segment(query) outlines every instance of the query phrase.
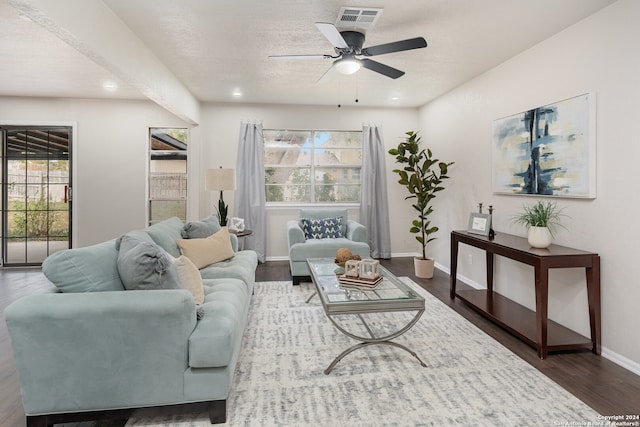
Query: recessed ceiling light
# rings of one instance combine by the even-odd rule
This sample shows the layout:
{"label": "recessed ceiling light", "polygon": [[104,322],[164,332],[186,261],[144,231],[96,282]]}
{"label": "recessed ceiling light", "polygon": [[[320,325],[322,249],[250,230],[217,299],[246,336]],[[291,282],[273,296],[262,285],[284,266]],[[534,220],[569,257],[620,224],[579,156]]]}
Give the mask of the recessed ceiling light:
{"label": "recessed ceiling light", "polygon": [[400,98],[397,96],[395,96],[390,99],[393,101],[398,101]]}
{"label": "recessed ceiling light", "polygon": [[111,81],[107,81],[103,83],[103,89],[104,89],[111,92],[115,91],[119,88],[118,87],[117,83]]}
{"label": "recessed ceiling light", "polygon": [[238,98],[242,97],[242,92],[238,89],[237,89],[233,91],[232,94],[233,97]]}

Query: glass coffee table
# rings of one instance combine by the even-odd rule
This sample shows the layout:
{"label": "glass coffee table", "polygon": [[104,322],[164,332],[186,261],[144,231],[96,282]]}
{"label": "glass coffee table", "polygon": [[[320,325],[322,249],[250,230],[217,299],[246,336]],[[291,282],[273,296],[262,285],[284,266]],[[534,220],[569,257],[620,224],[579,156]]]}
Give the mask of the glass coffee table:
{"label": "glass coffee table", "polygon": [[[306,301],[308,302],[317,294],[328,318],[340,332],[360,342],[344,351],[334,359],[323,373],[329,374],[340,360],[355,350],[373,345],[390,345],[405,350],[417,359],[424,368],[426,365],[415,352],[401,344],[391,341],[409,330],[420,318],[424,312],[425,306],[425,300],[413,290],[384,268],[380,266],[380,272],[383,278],[374,288],[357,287],[341,285],[337,276],[341,274],[340,267],[330,258],[313,258],[307,260],[312,279],[317,291]],[[417,313],[407,322],[400,319],[398,327],[395,331],[378,336],[365,320],[363,314],[398,312],[413,312]],[[341,315],[355,315],[359,317],[369,336],[364,336],[348,331],[339,323],[335,317]]]}

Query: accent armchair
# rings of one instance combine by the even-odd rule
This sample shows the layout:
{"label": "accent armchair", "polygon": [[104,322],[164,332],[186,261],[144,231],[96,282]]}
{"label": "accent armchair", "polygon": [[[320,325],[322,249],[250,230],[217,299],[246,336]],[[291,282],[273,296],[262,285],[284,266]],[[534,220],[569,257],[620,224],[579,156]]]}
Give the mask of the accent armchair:
{"label": "accent armchair", "polygon": [[370,248],[367,242],[367,230],[363,225],[353,220],[348,220],[347,209],[301,209],[299,220],[290,220],[287,224],[287,233],[291,274],[293,278],[293,284],[296,285],[305,280],[310,280],[310,274],[306,260],[310,258],[334,258],[339,248],[348,248],[353,254],[357,254],[364,258],[370,257]]}

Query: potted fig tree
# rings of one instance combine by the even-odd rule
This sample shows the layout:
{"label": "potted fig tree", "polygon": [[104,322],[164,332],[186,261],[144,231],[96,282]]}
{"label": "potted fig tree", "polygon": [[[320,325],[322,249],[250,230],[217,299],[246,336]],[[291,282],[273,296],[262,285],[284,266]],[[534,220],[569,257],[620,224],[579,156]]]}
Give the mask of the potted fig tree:
{"label": "potted fig tree", "polygon": [[437,226],[432,226],[429,217],[433,211],[432,203],[436,196],[437,192],[444,190],[442,183],[447,177],[448,169],[454,162],[446,163],[434,158],[430,149],[421,147],[421,138],[417,132],[410,131],[406,133],[407,137],[395,148],[389,149],[389,154],[395,156],[396,163],[403,165],[402,169],[394,169],[393,172],[398,174],[400,178],[398,182],[408,190],[409,194],[405,199],[415,199],[415,203],[411,206],[417,211],[417,218],[412,221],[410,232],[416,234],[415,238],[422,245],[422,255],[414,258],[415,276],[423,278],[432,278],[434,270],[434,259],[427,257],[426,248],[427,244],[436,238],[432,236],[439,230]]}

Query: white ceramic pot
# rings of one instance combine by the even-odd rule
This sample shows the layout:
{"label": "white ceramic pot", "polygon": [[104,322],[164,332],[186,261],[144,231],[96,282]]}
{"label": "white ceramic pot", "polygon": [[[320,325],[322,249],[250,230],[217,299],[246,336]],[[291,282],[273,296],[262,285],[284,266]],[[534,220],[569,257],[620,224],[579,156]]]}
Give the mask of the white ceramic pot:
{"label": "white ceramic pot", "polygon": [[528,241],[531,246],[535,248],[546,248],[550,245],[552,241],[552,237],[550,231],[547,227],[530,227],[528,230]]}
{"label": "white ceramic pot", "polygon": [[419,257],[414,257],[414,265],[415,275],[420,278],[425,278],[429,279],[434,277],[434,267],[435,263],[434,259],[426,258],[428,259],[423,259]]}

